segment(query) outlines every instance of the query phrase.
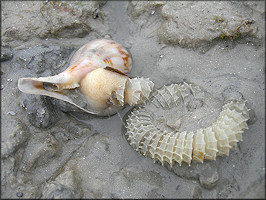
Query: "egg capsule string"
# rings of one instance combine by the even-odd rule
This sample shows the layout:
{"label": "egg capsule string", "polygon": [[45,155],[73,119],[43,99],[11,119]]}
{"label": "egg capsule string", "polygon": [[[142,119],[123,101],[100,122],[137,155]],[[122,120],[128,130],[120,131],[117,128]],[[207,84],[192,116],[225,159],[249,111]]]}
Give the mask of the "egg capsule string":
{"label": "egg capsule string", "polygon": [[[126,125],[123,120],[122,116],[120,114],[118,109],[116,109],[118,117],[119,117],[124,127],[126,127]],[[151,102],[150,98],[147,98],[146,101],[150,103]],[[111,117],[110,115],[109,117]]]}

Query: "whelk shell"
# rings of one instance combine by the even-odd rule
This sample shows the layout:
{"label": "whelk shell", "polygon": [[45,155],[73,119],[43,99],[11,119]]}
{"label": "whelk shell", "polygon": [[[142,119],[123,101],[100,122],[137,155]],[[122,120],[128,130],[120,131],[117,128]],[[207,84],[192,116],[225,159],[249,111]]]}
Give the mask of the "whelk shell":
{"label": "whelk shell", "polygon": [[[142,107],[134,108],[126,120],[126,137],[132,147],[141,154],[154,160],[154,163],[157,159],[163,165],[166,161],[172,167],[175,162],[179,163],[180,167],[183,161],[190,165],[192,160],[203,163],[203,159],[215,160],[216,156],[229,155],[229,150],[236,146],[237,142],[242,141],[242,134],[246,128],[248,130],[247,121],[249,118],[248,110],[243,99],[231,100],[224,104],[218,118],[213,123],[206,127],[202,127],[193,131],[182,130],[184,131],[179,131],[182,116],[178,120],[178,109],[182,115],[186,114],[190,115],[190,109],[196,109],[203,105],[199,102],[207,96],[199,87],[192,84],[184,83],[182,84],[173,84],[166,86],[154,91],[151,95],[150,102],[146,102]],[[194,108],[191,108],[191,102],[194,102]],[[164,126],[159,125],[164,120]],[[172,115],[167,114],[172,111]],[[209,101],[213,101],[212,97]],[[176,121],[176,123],[171,122]]]}
{"label": "whelk shell", "polygon": [[148,98],[154,84],[149,79],[143,78],[130,78],[126,75],[131,69],[132,65],[132,61],[130,56],[126,49],[119,44],[110,40],[103,39],[92,41],[84,45],[75,53],[70,62],[70,66],[66,70],[59,74],[54,76],[35,78],[20,78],[18,81],[18,88],[24,93],[44,95],[59,99],[69,103],[88,113],[105,116],[114,114],[127,103],[130,105],[134,105],[142,103]]}

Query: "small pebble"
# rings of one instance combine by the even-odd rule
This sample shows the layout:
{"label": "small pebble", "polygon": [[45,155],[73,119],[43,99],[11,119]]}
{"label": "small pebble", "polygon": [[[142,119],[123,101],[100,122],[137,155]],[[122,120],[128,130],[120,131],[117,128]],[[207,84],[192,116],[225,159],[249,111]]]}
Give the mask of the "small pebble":
{"label": "small pebble", "polygon": [[17,197],[23,197],[23,193],[21,192],[17,192],[16,196],[17,194]]}
{"label": "small pebble", "polygon": [[7,80],[8,82],[12,82],[13,80],[8,78]]}
{"label": "small pebble", "polygon": [[8,114],[9,114],[13,116],[16,114],[14,111],[8,111],[7,115]]}
{"label": "small pebble", "polygon": [[45,109],[41,109],[40,112],[42,115],[45,114]]}
{"label": "small pebble", "polygon": [[24,62],[28,61],[27,60],[26,58],[20,57],[19,58],[20,60]]}

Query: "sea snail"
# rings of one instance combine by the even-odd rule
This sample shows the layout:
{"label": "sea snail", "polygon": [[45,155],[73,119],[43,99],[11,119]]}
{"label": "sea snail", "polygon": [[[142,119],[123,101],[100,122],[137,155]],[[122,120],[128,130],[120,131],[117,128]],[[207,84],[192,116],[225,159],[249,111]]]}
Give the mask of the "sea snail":
{"label": "sea snail", "polygon": [[[47,77],[33,78],[20,78],[18,81],[18,88],[24,93],[44,95],[56,98],[67,102],[89,113],[104,116],[115,114],[118,110],[127,104],[132,105],[141,104],[147,99],[154,86],[153,82],[146,78],[131,78],[126,75],[131,70],[132,64],[132,60],[128,51],[119,44],[113,41],[104,39],[97,39],[99,40],[94,40],[84,45],[75,53],[70,62],[70,66],[64,71],[57,75]],[[87,104],[84,106],[84,101]]]}

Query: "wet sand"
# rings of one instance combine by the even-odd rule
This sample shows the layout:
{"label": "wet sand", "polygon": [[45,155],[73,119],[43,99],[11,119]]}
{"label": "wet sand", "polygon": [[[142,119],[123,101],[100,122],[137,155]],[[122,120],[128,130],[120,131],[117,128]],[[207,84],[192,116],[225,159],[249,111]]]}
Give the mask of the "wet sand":
{"label": "wet sand", "polygon": [[[265,22],[265,5],[263,1],[255,2],[163,2],[84,2],[26,2],[2,2],[1,101],[1,130],[2,198],[97,198],[265,198]],[[221,102],[228,93],[240,93],[247,102],[250,112],[249,129],[243,133],[243,141],[238,143],[237,147],[230,151],[229,157],[217,157],[216,161],[206,161],[202,164],[194,162],[190,167],[185,164],[180,167],[176,165],[171,169],[141,155],[129,145],[124,135],[123,119],[132,108],[128,106],[118,114],[110,117],[99,117],[75,111],[65,103],[51,98],[21,93],[16,86],[20,77],[37,77],[58,74],[68,67],[71,56],[85,43],[98,38],[112,39],[126,47],[132,55],[133,67],[129,75],[150,78],[157,88],[173,83],[190,82],[200,86]]]}

